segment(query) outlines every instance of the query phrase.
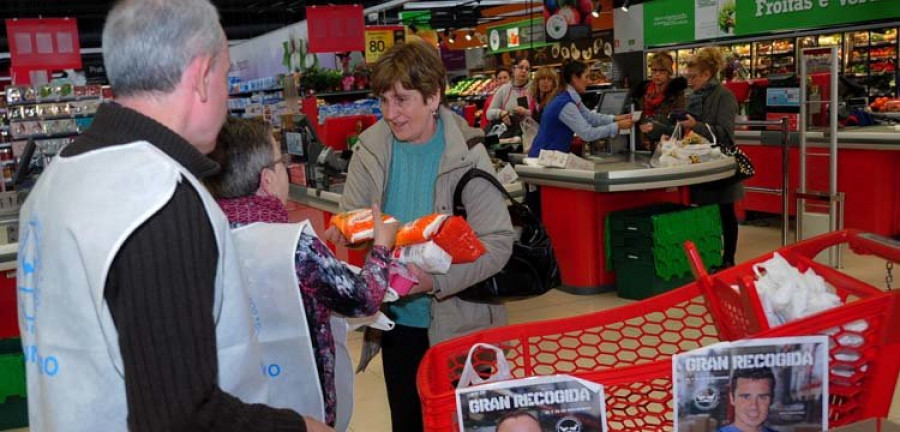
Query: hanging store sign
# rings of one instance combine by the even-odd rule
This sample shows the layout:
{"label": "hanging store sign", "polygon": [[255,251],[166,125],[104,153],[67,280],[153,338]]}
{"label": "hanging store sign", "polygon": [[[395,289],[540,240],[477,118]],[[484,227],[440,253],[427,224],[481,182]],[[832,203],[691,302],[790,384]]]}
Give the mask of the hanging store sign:
{"label": "hanging store sign", "polygon": [[363,7],[359,5],[343,5],[341,6],[310,6],[306,8],[306,14],[308,25],[308,32],[309,52],[314,53],[365,51],[365,44]]}
{"label": "hanging store sign", "polygon": [[405,28],[402,26],[366,26],[365,33],[365,57],[367,63],[373,63],[377,61],[383,53],[396,44],[405,40]]}
{"label": "hanging store sign", "polygon": [[900,18],[900,7],[896,0],[695,0],[693,8],[685,8],[684,0],[655,0],[644,4],[644,38],[647,47],[678,44],[713,39],[764,34],[775,32],[819,28]]}
{"label": "hanging store sign", "polygon": [[540,48],[548,45],[545,36],[542,19],[534,18],[513,23],[487,28],[488,48],[491,53],[499,53],[527,49]]}
{"label": "hanging store sign", "polygon": [[569,40],[589,37],[592,30],[593,14],[597,7],[592,0],[543,0],[543,10],[546,35],[548,40],[553,41]]}
{"label": "hanging store sign", "polygon": [[557,63],[572,60],[590,63],[600,60],[609,61],[613,53],[613,32],[609,30],[597,31],[592,33],[591,37],[578,39],[573,41],[557,43],[550,46],[549,53],[553,63]]}
{"label": "hanging store sign", "polygon": [[424,11],[403,11],[399,12],[399,17],[400,21],[403,25],[410,26],[414,25],[419,29],[431,29],[431,11],[426,10]]}
{"label": "hanging store sign", "polygon": [[781,30],[824,27],[844,24],[861,23],[900,17],[900,3],[896,0],[757,0],[752,2],[738,1],[736,14],[739,22],[737,29],[737,35],[749,35]]}
{"label": "hanging store sign", "polygon": [[59,18],[57,19],[9,19],[5,20],[9,45],[11,65],[20,70],[46,70],[81,69],[82,65],[77,20],[69,18]]}

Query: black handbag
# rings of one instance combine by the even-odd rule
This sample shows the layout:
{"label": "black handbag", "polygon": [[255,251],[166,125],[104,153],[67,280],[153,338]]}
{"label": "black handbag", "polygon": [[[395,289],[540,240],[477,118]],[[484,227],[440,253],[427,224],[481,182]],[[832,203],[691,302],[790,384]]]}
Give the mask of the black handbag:
{"label": "black handbag", "polygon": [[723,148],[725,154],[734,157],[737,166],[735,176],[736,180],[741,181],[751,178],[755,175],[755,167],[747,154],[736,145],[734,145],[727,149]]}
{"label": "black handbag", "polygon": [[513,226],[521,228],[521,237],[514,242],[512,253],[506,265],[498,273],[484,281],[470,287],[458,294],[459,298],[472,302],[498,304],[508,301],[524,299],[541,295],[561,284],[561,277],[549,237],[541,222],[528,207],[515,201],[494,176],[480,169],[473,168],[461,177],[455,189],[453,198],[454,214],[466,217],[466,210],[462,203],[462,191],[471,179],[480,178],[488,181],[503,193],[510,203],[508,209]]}

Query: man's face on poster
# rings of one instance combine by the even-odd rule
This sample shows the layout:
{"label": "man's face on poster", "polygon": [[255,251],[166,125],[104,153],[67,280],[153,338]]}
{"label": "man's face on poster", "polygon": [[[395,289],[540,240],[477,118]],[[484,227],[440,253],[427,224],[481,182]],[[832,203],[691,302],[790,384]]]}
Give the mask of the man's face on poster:
{"label": "man's face on poster", "polygon": [[769,409],[773,396],[770,381],[766,379],[758,379],[738,378],[736,382],[735,388],[731,394],[731,402],[734,407],[735,416],[734,425],[744,432],[748,432],[760,430],[762,425],[768,417]]}

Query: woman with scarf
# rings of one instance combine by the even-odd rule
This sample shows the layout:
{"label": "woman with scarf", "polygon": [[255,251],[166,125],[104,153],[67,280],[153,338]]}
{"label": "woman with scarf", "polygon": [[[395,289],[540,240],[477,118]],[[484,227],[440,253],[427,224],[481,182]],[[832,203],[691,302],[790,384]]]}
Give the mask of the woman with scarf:
{"label": "woman with scarf", "polygon": [[[715,141],[723,147],[734,146],[735,118],[738,112],[738,104],[734,95],[720,84],[717,77],[725,65],[724,56],[717,47],[704,47],[688,60],[685,77],[692,91],[687,100],[687,112],[697,114],[697,118],[690,114],[686,115],[687,119],[680,122],[683,129],[699,134],[712,142],[715,135]],[[691,201],[699,205],[718,204],[723,228],[724,247],[723,256],[723,269],[734,265],[738,233],[738,223],[733,203],[744,197],[744,188],[740,181],[731,178],[708,183],[691,186]]]}
{"label": "woman with scarf", "polygon": [[[519,135],[517,124],[519,120],[531,116],[530,78],[530,61],[523,58],[517,60],[514,66],[514,77],[513,81],[502,86],[495,93],[487,111],[487,118],[489,122],[494,123],[501,121],[512,131],[503,135],[506,136]],[[528,98],[528,103],[523,106],[518,102],[521,97]]]}
{"label": "woman with scarf", "polygon": [[653,150],[663,135],[669,135],[673,133],[674,125],[668,121],[669,114],[676,110],[683,110],[685,106],[684,91],[687,87],[687,82],[684,77],[673,78],[673,61],[671,55],[664,53],[658,53],[653,55],[649,63],[651,70],[650,80],[646,80],[638,84],[632,92],[632,98],[637,109],[642,111],[642,122],[639,127],[642,147],[646,150]]}
{"label": "woman with scarf", "polygon": [[[388,286],[388,271],[390,256],[398,224],[382,224],[378,206],[372,206],[375,214],[374,245],[361,272],[357,276],[336,258],[324,243],[312,234],[301,232],[294,251],[293,262],[301,295],[321,390],[326,423],[341,430],[349,423],[350,412],[337,412],[338,403],[336,381],[353,383],[352,371],[337,368],[335,340],[330,323],[332,312],[348,317],[360,317],[372,315],[378,311]],[[289,155],[283,153],[273,138],[271,129],[267,124],[256,120],[229,118],[218,137],[216,149],[208,156],[220,164],[222,170],[208,180],[207,185],[218,201],[233,228],[260,222],[284,224],[289,222],[285,205],[288,197],[289,185],[287,166]]]}

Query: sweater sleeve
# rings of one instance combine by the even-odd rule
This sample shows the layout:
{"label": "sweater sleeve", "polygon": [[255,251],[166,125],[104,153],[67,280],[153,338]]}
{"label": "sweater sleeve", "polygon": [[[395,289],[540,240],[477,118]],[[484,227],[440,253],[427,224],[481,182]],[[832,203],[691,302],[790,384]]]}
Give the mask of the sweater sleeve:
{"label": "sweater sleeve", "polygon": [[[576,134],[582,139],[586,141],[595,141],[599,139],[614,137],[618,135],[618,125],[614,122],[599,126],[593,127],[579,110],[574,103],[567,103],[558,116],[560,121],[570,128]],[[600,118],[595,121],[600,123]]]}
{"label": "sweater sleeve", "polygon": [[494,121],[500,119],[500,114],[504,107],[502,106],[504,102],[508,97],[509,92],[511,91],[511,87],[509,84],[505,84],[496,91],[486,112],[486,116],[489,121]]}
{"label": "sweater sleeve", "polygon": [[136,431],[174,431],[193,430],[216,431],[305,431],[304,419],[294,411],[257,404],[247,404],[219,388],[215,324],[213,316],[214,292],[218,252],[215,235],[197,191],[188,182],[181,182],[169,202],[130,236],[116,255],[107,278],[104,294],[117,329],[124,370],[129,429]]}
{"label": "sweater sleeve", "polygon": [[347,317],[370,316],[378,311],[388,286],[388,268],[390,261],[390,251],[381,245],[373,247],[363,269],[359,275],[355,274],[330,251],[324,243],[314,236],[301,234],[295,256],[295,262],[300,288],[304,296],[311,296],[319,300],[329,309]]}

